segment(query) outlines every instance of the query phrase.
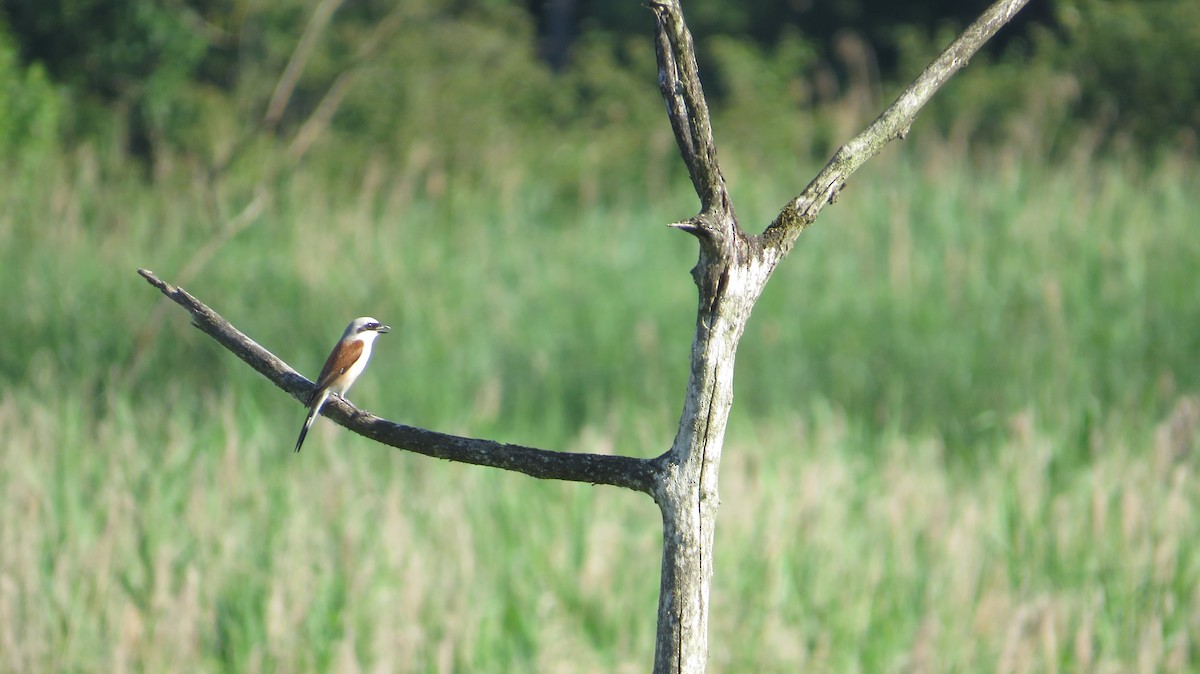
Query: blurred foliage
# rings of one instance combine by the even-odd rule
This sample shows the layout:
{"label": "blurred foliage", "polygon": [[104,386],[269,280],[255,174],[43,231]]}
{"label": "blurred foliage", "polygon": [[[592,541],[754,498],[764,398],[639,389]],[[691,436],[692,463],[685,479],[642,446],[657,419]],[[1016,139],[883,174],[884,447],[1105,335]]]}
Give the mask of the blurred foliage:
{"label": "blurred foliage", "polygon": [[[549,4],[480,0],[274,0],[265,3],[246,0],[0,0],[0,23],[7,23],[12,43],[0,57],[7,89],[6,142],[57,136],[71,144],[98,142],[116,158],[134,156],[159,176],[181,163],[212,172],[250,154],[252,165],[284,165],[314,149],[335,158],[362,153],[428,166],[430,174],[489,165],[477,160],[482,152],[505,153],[514,143],[543,142],[552,129],[560,142],[601,131],[612,136],[615,166],[647,144],[651,125],[661,125],[650,36],[651,15],[637,3],[559,2],[573,14],[561,68],[551,67],[545,48],[548,29]],[[924,115],[946,133],[994,143],[1016,132],[1054,147],[1079,142],[1081,122],[1103,133],[1084,140],[1105,145],[1109,136],[1134,139],[1143,146],[1194,145],[1200,112],[1200,6],[1191,0],[1059,0],[1031,4]],[[738,140],[770,128],[798,151],[821,155],[848,134],[847,117],[858,123],[922,67],[984,4],[936,0],[900,5],[873,0],[818,3],[776,0],[742,3],[695,0],[686,4],[710,96]],[[795,111],[818,111],[811,129],[787,131]],[[55,106],[52,82],[62,86],[70,106]],[[37,125],[42,134],[17,132],[23,126]],[[253,152],[278,145],[290,152]]]}
{"label": "blurred foliage", "polygon": [[1140,142],[1184,144],[1194,150],[1200,125],[1200,19],[1200,4],[1192,0],[1061,0],[1057,15],[1065,39],[1045,46],[1053,64],[1078,78],[1082,118],[1131,134]]}
{"label": "blurred foliage", "polygon": [[37,155],[54,147],[63,108],[63,99],[40,65],[35,64],[27,68],[21,66],[12,37],[0,23],[0,98],[5,102],[0,107],[0,155],[11,159],[16,155]]}
{"label": "blurred foliage", "polygon": [[[700,40],[715,36],[738,37],[763,45],[773,44],[793,32],[799,32],[825,53],[831,53],[840,36],[848,31],[858,34],[880,53],[884,69],[890,71],[898,52],[894,31],[897,26],[912,25],[930,27],[948,21],[964,25],[975,18],[989,3],[984,1],[934,0],[898,3],[891,0],[761,0],[737,3],[720,0],[686,0],[685,5],[689,27]],[[579,1],[583,32],[598,30],[623,34],[647,32],[652,23],[638,2],[589,2]],[[1051,19],[1049,3],[1032,1],[1014,20],[1012,26],[1021,31],[1027,23]],[[531,7],[537,8],[541,2],[530,2]]]}

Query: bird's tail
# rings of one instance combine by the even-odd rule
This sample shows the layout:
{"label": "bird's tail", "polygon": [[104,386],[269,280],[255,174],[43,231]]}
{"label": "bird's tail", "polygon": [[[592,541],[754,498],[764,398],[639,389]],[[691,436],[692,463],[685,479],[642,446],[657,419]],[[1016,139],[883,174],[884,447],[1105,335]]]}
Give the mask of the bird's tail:
{"label": "bird's tail", "polygon": [[329,394],[328,389],[319,395],[309,409],[309,411],[295,446],[295,453],[299,452],[309,430],[319,413]]}

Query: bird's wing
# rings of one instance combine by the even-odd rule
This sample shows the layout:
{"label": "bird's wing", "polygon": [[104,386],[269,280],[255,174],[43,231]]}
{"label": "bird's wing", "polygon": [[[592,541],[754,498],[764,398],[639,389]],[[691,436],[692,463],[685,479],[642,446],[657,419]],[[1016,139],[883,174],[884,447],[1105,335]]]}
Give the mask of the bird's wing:
{"label": "bird's wing", "polygon": [[338,377],[345,373],[358,359],[364,348],[364,342],[360,340],[354,340],[350,342],[339,342],[326,361],[318,377],[314,394],[325,389]]}

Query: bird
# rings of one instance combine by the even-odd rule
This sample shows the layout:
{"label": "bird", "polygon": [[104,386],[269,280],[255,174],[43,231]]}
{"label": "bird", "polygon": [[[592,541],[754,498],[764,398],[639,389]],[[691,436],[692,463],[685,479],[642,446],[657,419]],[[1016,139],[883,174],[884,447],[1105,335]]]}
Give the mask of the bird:
{"label": "bird", "polygon": [[371,317],[358,317],[350,323],[328,357],[317,379],[315,388],[308,402],[309,410],[295,446],[295,453],[299,451],[312,424],[331,394],[345,395],[365,368],[371,354],[374,340],[381,334],[389,332],[392,328]]}

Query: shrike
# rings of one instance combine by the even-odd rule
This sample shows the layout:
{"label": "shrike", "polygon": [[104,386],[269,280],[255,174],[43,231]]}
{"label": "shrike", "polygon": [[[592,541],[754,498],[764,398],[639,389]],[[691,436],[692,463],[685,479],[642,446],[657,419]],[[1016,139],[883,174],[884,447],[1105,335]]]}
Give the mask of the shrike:
{"label": "shrike", "polygon": [[361,317],[353,320],[348,326],[326,361],[316,381],[316,388],[309,402],[309,410],[295,447],[295,452],[299,452],[308,431],[330,395],[335,393],[343,397],[365,368],[371,354],[373,343],[379,334],[389,332],[391,328],[370,317]]}

